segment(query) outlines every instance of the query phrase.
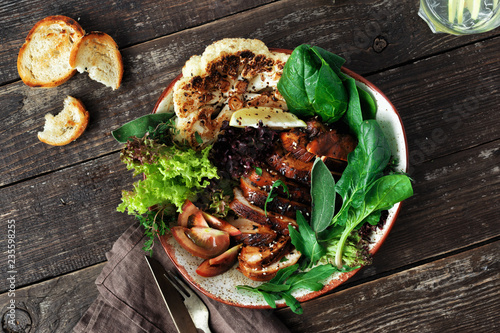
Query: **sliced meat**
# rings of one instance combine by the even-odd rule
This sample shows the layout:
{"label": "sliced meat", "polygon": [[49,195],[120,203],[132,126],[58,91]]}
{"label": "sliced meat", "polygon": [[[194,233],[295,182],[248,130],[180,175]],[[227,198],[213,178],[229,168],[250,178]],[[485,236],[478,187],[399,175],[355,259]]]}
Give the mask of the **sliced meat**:
{"label": "sliced meat", "polygon": [[306,131],[310,139],[322,133],[327,132],[327,128],[319,121],[316,119],[312,119],[306,122],[307,125],[306,130]]}
{"label": "sliced meat", "polygon": [[311,173],[313,162],[304,162],[297,159],[290,154],[283,151],[282,147],[275,147],[274,151],[271,154],[268,158],[267,161],[270,166],[280,174],[290,179],[300,182],[300,183],[309,185],[310,181]]}
{"label": "sliced meat", "polygon": [[285,131],[280,133],[280,137],[282,144],[283,148],[288,152],[292,154],[297,159],[304,162],[308,162],[314,159],[315,155],[307,151],[306,147],[309,142],[308,138],[306,133],[296,128],[289,131]]}
{"label": "sliced meat", "polygon": [[260,224],[269,225],[276,231],[287,236],[289,234],[288,225],[291,225],[297,228],[297,224],[295,220],[285,216],[271,212],[267,212],[267,217],[265,211],[252,204],[244,197],[242,191],[238,188],[234,188],[234,198],[229,207],[240,217],[245,218]]}
{"label": "sliced meat", "polygon": [[[260,187],[266,191],[270,191],[273,184],[278,180],[280,180],[284,182],[288,188],[289,196],[291,200],[306,204],[310,204],[311,202],[310,190],[307,186],[300,185],[292,181],[288,180],[284,177],[271,170],[262,170],[262,175],[258,175],[254,168],[247,176],[253,185]],[[278,195],[283,196],[287,196],[287,194],[283,191],[282,187],[277,187]]]}
{"label": "sliced meat", "polygon": [[343,134],[339,133],[335,130],[331,130],[321,134],[316,138],[309,143],[306,147],[309,152],[315,155],[320,156],[324,156],[336,159],[343,161],[347,161],[347,155],[354,150],[357,145],[357,141],[354,137],[349,134]]}
{"label": "sliced meat", "polygon": [[257,186],[253,185],[249,179],[245,177],[241,177],[240,182],[240,187],[245,198],[251,203],[261,208],[265,207],[267,211],[269,211],[292,218],[296,218],[296,212],[299,211],[305,216],[310,216],[310,206],[278,196],[274,197],[270,202],[269,200],[266,207],[266,200],[268,199],[269,193]]}
{"label": "sliced meat", "polygon": [[334,178],[339,179],[341,176],[347,165],[347,162],[329,157],[325,156],[320,157],[322,160],[331,172],[334,177]]}
{"label": "sliced meat", "polygon": [[281,236],[281,237],[269,243],[259,246],[245,246],[242,248],[238,258],[240,262],[243,262],[247,267],[254,268],[261,268],[266,266],[274,262],[276,258],[281,257],[290,252],[291,248],[290,237],[288,236]]}
{"label": "sliced meat", "polygon": [[241,218],[236,219],[230,219],[227,221],[241,231],[241,235],[234,236],[235,241],[243,243],[247,245],[256,246],[267,244],[273,241],[277,236],[277,232],[275,231],[268,225],[259,224],[247,219]]}
{"label": "sliced meat", "polygon": [[[250,279],[257,281],[267,281],[273,278],[280,269],[288,267],[293,265],[297,263],[300,258],[301,253],[295,249],[293,249],[287,254],[280,258],[278,256],[272,263],[265,267],[257,268],[250,267],[240,260],[239,265],[237,269]],[[286,258],[286,261],[281,259]]]}

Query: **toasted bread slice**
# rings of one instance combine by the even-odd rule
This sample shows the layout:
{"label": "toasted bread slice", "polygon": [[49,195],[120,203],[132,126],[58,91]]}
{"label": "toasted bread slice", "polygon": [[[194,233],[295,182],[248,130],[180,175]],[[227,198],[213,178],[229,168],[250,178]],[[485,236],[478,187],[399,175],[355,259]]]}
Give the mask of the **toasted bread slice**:
{"label": "toasted bread slice", "polygon": [[89,118],[89,114],[80,100],[68,95],[64,101],[64,107],[62,111],[55,116],[48,114],[45,117],[45,123],[43,132],[39,132],[38,135],[39,140],[50,145],[60,146],[68,144],[78,138],[83,133],[87,126]]}
{"label": "toasted bread slice", "polygon": [[69,65],[69,59],[72,47],[75,42],[82,38],[85,32],[77,22],[69,17],[59,15],[57,16],[49,16],[36,23],[29,33],[24,43],[19,52],[17,62],[18,72],[22,80],[26,85],[34,87],[55,87],[65,82],[74,75],[76,71]]}
{"label": "toasted bread slice", "polygon": [[70,57],[70,66],[77,69],[81,73],[88,72],[91,79],[95,80],[115,90],[120,86],[123,74],[123,65],[122,58],[117,45],[113,38],[105,33],[93,31],[87,34],[74,45]]}

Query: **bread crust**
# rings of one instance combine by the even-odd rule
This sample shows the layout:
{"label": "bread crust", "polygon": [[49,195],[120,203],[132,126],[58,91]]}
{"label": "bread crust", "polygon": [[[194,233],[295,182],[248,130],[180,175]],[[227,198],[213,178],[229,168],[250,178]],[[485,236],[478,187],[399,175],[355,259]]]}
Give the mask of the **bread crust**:
{"label": "bread crust", "polygon": [[[74,44],[70,54],[69,63],[71,67],[77,69],[80,73],[87,72],[91,78],[108,86],[114,90],[120,88],[124,70],[122,57],[117,44],[111,36],[103,32],[97,31],[92,31],[85,34],[78,42]],[[99,69],[100,76],[93,75],[94,69]],[[104,79],[102,76],[108,69],[108,74]],[[110,67],[114,70],[113,74],[109,72]]]}
{"label": "bread crust", "polygon": [[[67,96],[64,102],[66,107],[56,116],[49,114],[45,115],[46,121],[44,131],[38,133],[38,138],[40,141],[53,146],[62,146],[70,143],[82,135],[88,125],[89,119],[89,114],[82,102],[78,99],[71,96]],[[63,116],[65,112],[70,112],[66,108],[71,108],[76,113],[78,120],[76,123],[73,119],[69,119],[63,124],[54,125],[54,119],[60,116]],[[56,130],[62,128],[55,128],[56,126],[65,127],[66,131],[71,131],[71,134],[66,137],[47,134],[47,131]]]}
{"label": "bread crust", "polygon": [[55,87],[65,82],[77,72],[69,66],[69,58],[72,46],[74,42],[82,38],[85,33],[81,26],[74,20],[68,17],[61,15],[56,15],[47,17],[37,22],[29,32],[24,43],[19,52],[17,62],[18,73],[25,84],[32,87]]}

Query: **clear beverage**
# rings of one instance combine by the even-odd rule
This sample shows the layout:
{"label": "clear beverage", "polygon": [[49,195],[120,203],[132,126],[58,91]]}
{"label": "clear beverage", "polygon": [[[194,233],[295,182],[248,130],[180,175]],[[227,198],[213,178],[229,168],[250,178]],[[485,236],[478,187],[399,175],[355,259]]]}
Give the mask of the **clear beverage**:
{"label": "clear beverage", "polygon": [[433,32],[443,32],[456,35],[471,34],[485,32],[494,29],[500,25],[500,0],[420,0],[419,16],[426,21]]}

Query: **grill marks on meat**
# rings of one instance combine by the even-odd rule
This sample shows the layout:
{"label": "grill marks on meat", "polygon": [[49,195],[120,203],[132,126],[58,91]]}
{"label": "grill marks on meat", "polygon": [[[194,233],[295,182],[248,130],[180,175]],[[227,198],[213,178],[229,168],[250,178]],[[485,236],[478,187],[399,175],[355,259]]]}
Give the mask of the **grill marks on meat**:
{"label": "grill marks on meat", "polygon": [[309,184],[311,179],[311,170],[314,162],[304,162],[296,158],[289,153],[285,152],[282,147],[277,145],[274,150],[268,158],[267,161],[270,166],[279,173],[285,177],[304,184]]}
{"label": "grill marks on meat", "polygon": [[311,210],[310,206],[305,204],[294,201],[278,196],[266,204],[266,201],[268,197],[268,193],[254,184],[246,177],[242,177],[240,180],[240,187],[245,198],[251,203],[261,208],[266,207],[267,210],[279,214],[292,218],[292,219],[296,217],[296,212],[300,210],[305,217],[309,216]]}
{"label": "grill marks on meat", "polygon": [[[295,217],[298,210],[306,217],[310,216],[311,206],[310,184],[312,167],[316,156],[320,157],[330,169],[334,177],[340,177],[347,164],[347,156],[355,147],[357,143],[352,136],[328,129],[317,120],[310,120],[305,130],[299,129],[294,129],[280,133],[280,140],[276,143],[266,161],[269,168],[258,173],[254,170],[240,178],[240,186],[234,189],[234,198],[229,207],[240,217],[230,222],[243,233],[234,239],[244,244],[238,258],[239,262],[239,270],[250,279],[258,281],[266,281],[274,277],[279,269],[293,265],[298,261],[301,255],[291,243],[289,233],[289,225],[298,228]],[[284,182],[288,191],[284,191],[283,186],[272,187],[278,181]],[[276,195],[268,202],[270,190],[276,191]]]}
{"label": "grill marks on meat", "polygon": [[244,218],[240,218],[233,220],[231,220],[228,222],[234,226],[242,232],[240,235],[234,236],[235,241],[242,243],[246,245],[259,246],[263,245],[268,244],[275,240],[278,235],[276,231],[272,229],[269,225],[260,224]]}
{"label": "grill marks on meat", "polygon": [[247,267],[254,268],[258,268],[267,266],[272,263],[278,258],[282,259],[281,258],[291,250],[289,245],[291,245],[289,236],[282,236],[277,239],[266,246],[244,246],[241,251],[239,257],[240,262],[243,262]]}
{"label": "grill marks on meat", "polygon": [[[269,192],[272,186],[276,181],[280,180],[285,183],[287,187],[290,200],[310,205],[311,201],[310,190],[309,188],[287,179],[272,170],[262,170],[262,173],[260,175],[253,169],[247,176],[252,183],[252,184],[261,188],[268,192]],[[282,187],[275,188],[279,196],[285,197],[288,195],[284,191]]]}
{"label": "grill marks on meat", "polygon": [[306,150],[311,153],[318,156],[324,156],[343,161],[347,162],[347,155],[354,150],[357,144],[356,139],[352,136],[348,134],[341,134],[334,130],[328,131],[319,135],[313,140],[306,145]]}
{"label": "grill marks on meat", "polygon": [[306,133],[297,129],[291,129],[293,130],[282,132],[280,134],[280,138],[284,149],[292,154],[296,158],[301,161],[305,162],[309,162],[315,158],[316,154],[307,151],[307,146],[309,142],[308,138]]}
{"label": "grill marks on meat", "polygon": [[229,207],[239,216],[250,220],[260,224],[271,226],[277,232],[285,235],[289,235],[288,224],[297,227],[297,223],[294,219],[271,212],[267,211],[267,216],[263,209],[252,204],[244,197],[242,191],[238,188],[234,188],[234,198]]}
{"label": "grill marks on meat", "polygon": [[[244,275],[255,281],[267,281],[273,278],[280,269],[294,265],[300,259],[301,253],[296,250],[297,249],[292,249],[290,252],[280,258],[280,256],[270,264],[264,267],[254,268],[256,267],[249,267],[244,261],[240,261],[237,269],[241,271]],[[287,260],[280,260],[285,259]]]}
{"label": "grill marks on meat", "polygon": [[[285,256],[289,255],[294,248],[290,241],[288,225],[291,225],[297,229],[297,222],[289,217],[269,211],[267,213],[261,208],[249,202],[245,197],[239,188],[234,188],[234,200],[230,203],[230,207],[240,218],[230,222],[239,229],[242,233],[240,237],[234,240],[243,242],[244,245],[238,257],[239,263],[238,269],[246,276],[252,280],[261,281],[266,281],[272,278],[280,268],[286,267],[279,261]],[[300,253],[295,250],[296,254],[287,261],[287,265],[292,265],[296,263],[300,257]]]}

